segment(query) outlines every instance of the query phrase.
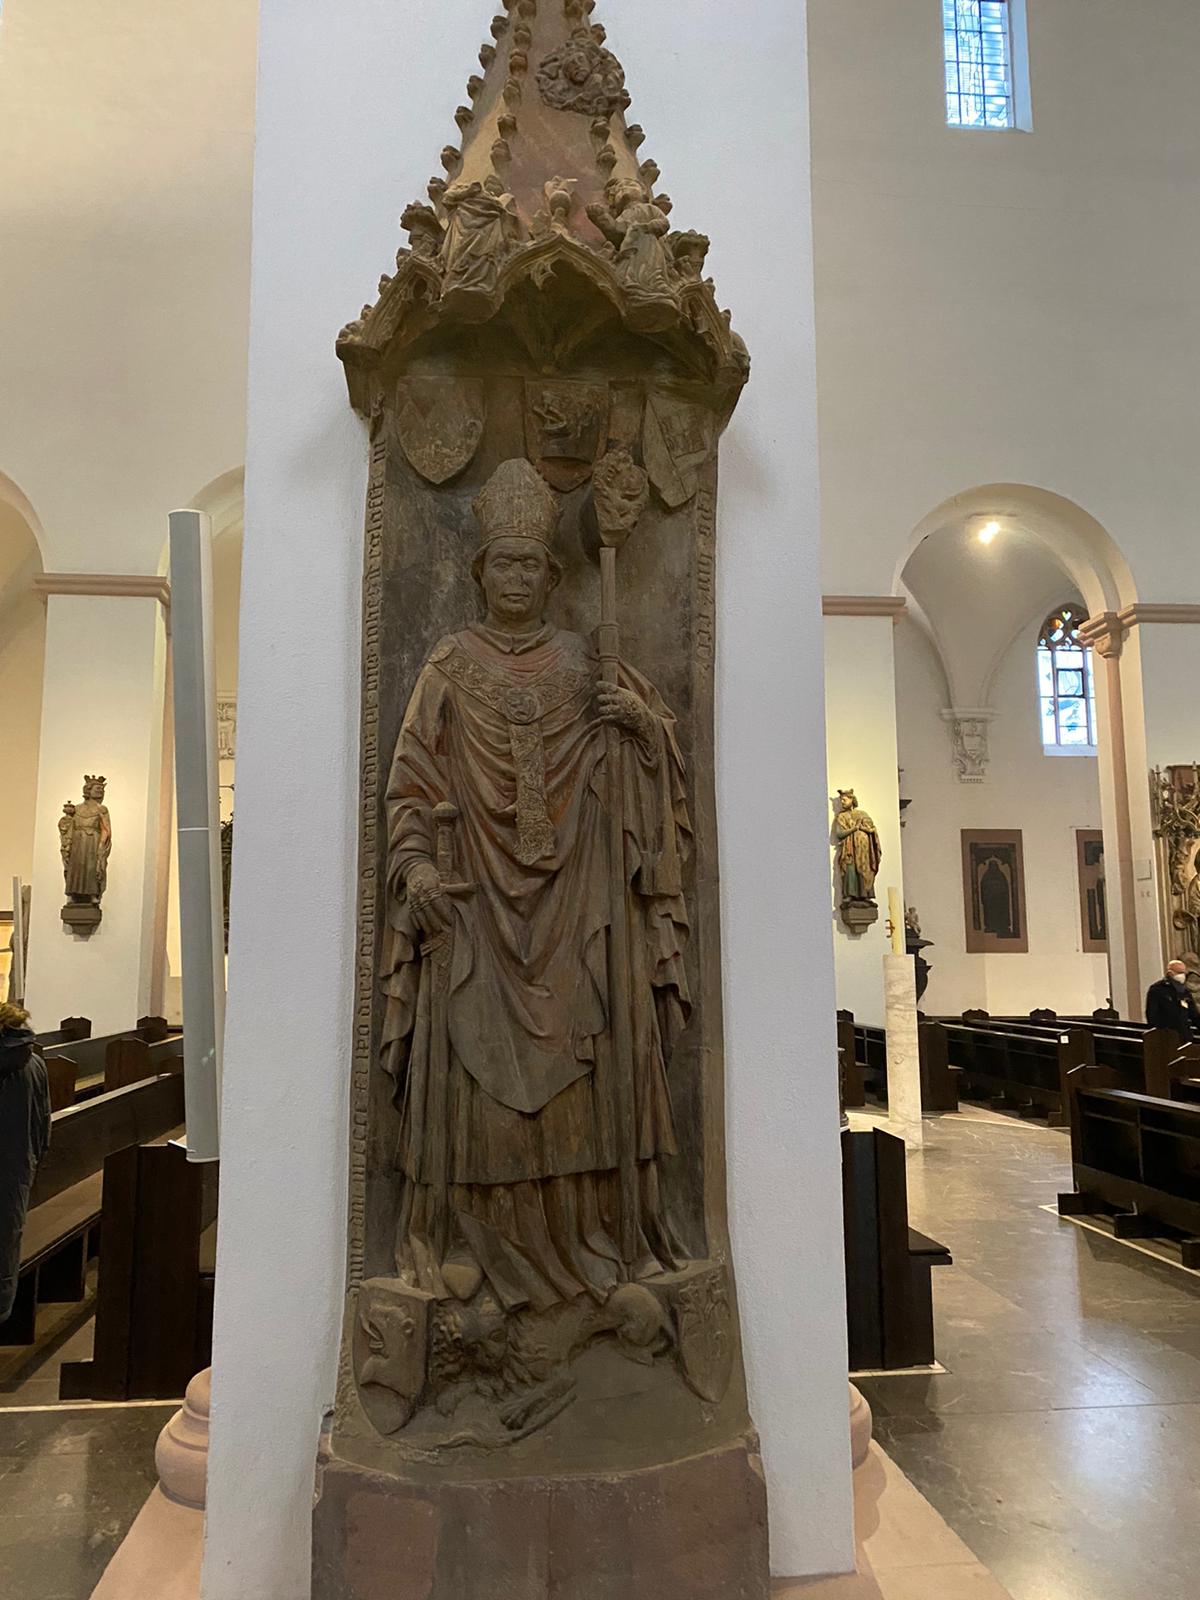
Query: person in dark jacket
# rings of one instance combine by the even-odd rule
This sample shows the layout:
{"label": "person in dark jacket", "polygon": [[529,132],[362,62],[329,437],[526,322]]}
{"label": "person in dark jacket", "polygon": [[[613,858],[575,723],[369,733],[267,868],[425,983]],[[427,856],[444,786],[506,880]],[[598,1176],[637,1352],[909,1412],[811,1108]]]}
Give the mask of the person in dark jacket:
{"label": "person in dark jacket", "polygon": [[48,1148],[50,1133],[50,1103],[48,1077],[44,1061],[34,1048],[35,1036],[28,1026],[29,1014],[17,1004],[0,1002],[0,1323],[9,1316],[16,1296],[22,1233],[37,1166]]}
{"label": "person in dark jacket", "polygon": [[1151,985],[1146,995],[1146,1018],[1149,1027],[1173,1030],[1185,1043],[1200,1037],[1200,1009],[1188,985],[1188,969],[1182,961],[1173,960],[1168,965],[1165,977]]}

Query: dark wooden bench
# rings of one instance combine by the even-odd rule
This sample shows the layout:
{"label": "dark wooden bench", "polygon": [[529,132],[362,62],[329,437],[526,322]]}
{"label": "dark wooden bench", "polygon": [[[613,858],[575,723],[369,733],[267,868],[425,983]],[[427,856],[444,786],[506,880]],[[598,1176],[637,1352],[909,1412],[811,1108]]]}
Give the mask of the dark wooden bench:
{"label": "dark wooden bench", "polygon": [[180,1397],[194,1373],[210,1364],[218,1178],[216,1163],[190,1163],[181,1145],[158,1141],[127,1148],[109,1156],[104,1163],[101,1255],[93,1359],[63,1365],[60,1376],[60,1398],[116,1400]]}
{"label": "dark wooden bench", "polygon": [[61,1019],[58,1029],[36,1034],[35,1039],[40,1052],[50,1047],[90,1038],[92,1025],[90,1019],[81,1017]]}
{"label": "dark wooden bench", "polygon": [[[885,1028],[856,1024],[850,1011],[838,1011],[839,1045],[847,1050],[853,1041],[855,1068],[853,1086],[859,1097],[844,1100],[848,1108],[865,1106],[868,1091],[882,1106],[888,1103],[887,1040]],[[921,1019],[918,1023],[919,1064],[922,1114],[936,1115],[958,1110],[960,1071],[950,1061],[946,1031],[941,1025]]]}
{"label": "dark wooden bench", "polygon": [[37,1173],[23,1235],[16,1302],[8,1319],[0,1324],[0,1344],[27,1345],[35,1341],[38,1305],[83,1298],[88,1259],[95,1254],[101,1213],[103,1163],[108,1155],[140,1141],[157,1138],[182,1124],[184,1116],[183,1078],[174,1072],[108,1093],[52,1114],[51,1143]]}
{"label": "dark wooden bench", "polygon": [[1200,1105],[1134,1093],[1116,1086],[1116,1074],[1108,1067],[1084,1066],[1071,1074],[1073,1192],[1059,1195],[1058,1207],[1061,1215],[1107,1214],[1119,1239],[1167,1233],[1180,1237],[1185,1266],[1200,1267]]}
{"label": "dark wooden bench", "polygon": [[950,1062],[962,1070],[964,1095],[1025,1116],[1045,1116],[1052,1125],[1063,1125],[1069,1120],[1070,1108],[1066,1085],[1067,1074],[1076,1066],[1086,1063],[1091,1050],[1091,1037],[1087,1030],[1028,1024],[1001,1028],[989,1020],[943,1024],[947,1037]]}
{"label": "dark wooden bench", "polygon": [[181,1032],[170,1028],[164,1018],[141,1018],[135,1028],[118,1033],[93,1037],[89,1033],[54,1044],[46,1045],[41,1051],[51,1078],[52,1096],[64,1104],[72,1103],[62,1098],[66,1093],[69,1069],[74,1070],[75,1100],[83,1100],[125,1083],[136,1081],[158,1069],[149,1062],[145,1071],[113,1075],[109,1059],[122,1060],[146,1059],[136,1055],[139,1050],[176,1044],[175,1054],[181,1049]]}
{"label": "dark wooden bench", "polygon": [[842,1133],[842,1165],[850,1366],[852,1371],[885,1370],[930,1365],[935,1361],[931,1274],[934,1267],[953,1263],[949,1249],[909,1227],[904,1142],[880,1129]]}

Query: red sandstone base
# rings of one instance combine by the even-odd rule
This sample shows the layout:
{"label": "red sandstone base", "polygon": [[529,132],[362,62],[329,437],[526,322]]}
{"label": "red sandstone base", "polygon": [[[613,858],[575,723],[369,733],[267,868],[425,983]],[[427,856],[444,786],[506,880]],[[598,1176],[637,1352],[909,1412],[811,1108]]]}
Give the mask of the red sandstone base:
{"label": "red sandstone base", "polygon": [[664,1600],[766,1600],[769,1590],[766,1494],[759,1457],[746,1442],[656,1468],[607,1477],[588,1475],[494,1481],[477,1480],[423,1486],[366,1471],[335,1459],[325,1466],[314,1516],[314,1600]]}

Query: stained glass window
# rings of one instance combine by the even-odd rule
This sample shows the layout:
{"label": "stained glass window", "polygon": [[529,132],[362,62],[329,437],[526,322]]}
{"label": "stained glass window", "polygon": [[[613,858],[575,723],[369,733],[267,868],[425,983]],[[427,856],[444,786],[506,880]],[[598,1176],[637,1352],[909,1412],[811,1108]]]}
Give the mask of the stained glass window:
{"label": "stained glass window", "polygon": [[1037,657],[1039,701],[1043,747],[1053,753],[1094,754],[1096,749],[1096,716],[1092,650],[1080,639],[1078,630],[1088,618],[1078,606],[1067,604],[1059,608],[1044,622],[1039,638]]}
{"label": "stained glass window", "polygon": [[999,129],[1016,127],[1013,79],[1012,22],[1008,0],[942,0],[943,18],[946,119],[950,126]]}

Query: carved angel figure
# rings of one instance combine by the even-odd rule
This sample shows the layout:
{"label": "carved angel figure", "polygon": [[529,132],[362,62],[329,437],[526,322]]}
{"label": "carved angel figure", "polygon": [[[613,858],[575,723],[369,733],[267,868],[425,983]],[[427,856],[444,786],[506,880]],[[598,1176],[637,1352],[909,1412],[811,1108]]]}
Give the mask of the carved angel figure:
{"label": "carved angel figure", "polygon": [[661,301],[674,299],[676,295],[676,272],[666,243],[671,229],[669,220],[641,183],[631,179],[614,179],[605,186],[606,202],[587,206],[589,217],[616,249],[618,270],[630,298]]}
{"label": "carved angel figure", "polygon": [[112,836],[108,809],[103,803],[107,779],[101,776],[85,776],[82,804],[66,803],[59,826],[66,890],[71,901],[98,904],[105,891]]}
{"label": "carved angel figure", "polygon": [[443,200],[448,220],[442,251],[446,290],[457,289],[489,294],[495,291],[500,268],[517,239],[520,225],[514,196],[505,190],[499,179],[490,176],[482,185],[478,182],[454,184],[446,190]]}

